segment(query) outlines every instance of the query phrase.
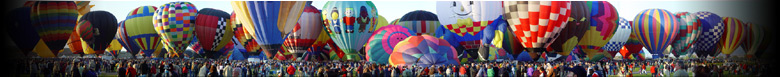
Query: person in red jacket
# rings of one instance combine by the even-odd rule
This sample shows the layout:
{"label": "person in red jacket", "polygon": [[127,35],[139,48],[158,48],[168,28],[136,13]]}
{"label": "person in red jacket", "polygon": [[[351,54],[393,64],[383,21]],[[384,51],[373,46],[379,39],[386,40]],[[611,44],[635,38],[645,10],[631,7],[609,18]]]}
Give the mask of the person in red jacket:
{"label": "person in red jacket", "polygon": [[289,75],[295,75],[295,70],[296,70],[294,66],[290,65],[289,65],[286,70],[286,71],[288,74]]}
{"label": "person in red jacket", "polygon": [[128,65],[126,73],[127,75],[125,76],[130,77],[136,77],[137,73],[136,70],[132,65],[132,63],[128,63],[127,67]]}

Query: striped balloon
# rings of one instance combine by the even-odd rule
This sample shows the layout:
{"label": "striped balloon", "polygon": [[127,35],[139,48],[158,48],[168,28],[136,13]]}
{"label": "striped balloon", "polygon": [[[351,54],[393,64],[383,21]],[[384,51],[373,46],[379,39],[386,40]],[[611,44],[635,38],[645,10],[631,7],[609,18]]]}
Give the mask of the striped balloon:
{"label": "striped balloon", "polygon": [[72,1],[38,1],[36,2],[32,2],[31,18],[32,26],[38,34],[47,47],[48,47],[52,54],[58,54],[63,48],[66,44],[71,34],[72,33],[77,22],[77,17],[78,15],[76,3]]}
{"label": "striped balloon", "polygon": [[134,55],[140,52],[144,53],[143,55],[147,57],[151,57],[153,53],[163,51],[163,47],[160,35],[158,35],[154,29],[154,24],[152,19],[155,11],[158,9],[154,6],[140,6],[133,10],[127,14],[126,20],[119,25],[124,25],[116,36],[121,36],[118,34],[124,34],[119,38],[120,43],[125,42],[126,44],[122,45],[126,48],[128,48],[128,52],[130,52]]}
{"label": "striped balloon", "polygon": [[631,30],[631,24],[625,19],[621,17],[619,23],[618,29],[610,40],[602,49],[607,52],[611,54],[606,56],[609,57],[613,56],[619,51],[620,51],[623,46],[629,38],[630,34],[632,33]]}
{"label": "striped balloon", "polygon": [[436,29],[440,24],[436,15],[436,14],[427,11],[419,10],[415,10],[417,11],[413,11],[406,14],[401,18],[399,20],[395,25],[399,25],[407,28],[417,33],[414,34],[416,35],[421,35],[423,34],[434,35]]}
{"label": "striped balloon", "polygon": [[588,57],[595,58],[593,57],[602,56],[605,52],[601,48],[607,44],[617,29],[618,25],[618,17],[619,17],[615,8],[612,4],[606,1],[589,1],[585,4],[590,6],[590,25],[584,33],[585,33],[580,41],[578,45],[581,46],[582,50],[586,55]]}
{"label": "striped balloon", "polygon": [[[209,8],[205,8],[198,11],[195,22],[195,32],[194,34],[198,40],[198,42],[203,48],[204,52],[206,52],[206,55],[210,55],[216,52],[227,50],[233,50],[227,46],[233,44],[227,44],[232,42],[234,24],[230,20],[230,15],[226,12],[217,9]],[[209,56],[209,58],[213,58],[218,56]]]}
{"label": "striped balloon", "polygon": [[767,39],[763,39],[768,36],[764,36],[763,31],[764,33],[764,29],[761,28],[767,28],[764,26],[759,26],[755,25],[752,23],[746,23],[745,30],[747,30],[747,33],[745,34],[744,41],[741,45],[745,50],[745,53],[746,51],[748,57],[752,57],[754,56],[756,52],[760,51],[759,47],[762,42],[766,42],[763,40],[769,40]]}
{"label": "striped balloon", "polygon": [[722,18],[716,14],[710,12],[702,11],[703,12],[699,12],[695,13],[695,16],[699,19],[701,27],[702,27],[702,31],[695,43],[697,53],[705,55],[715,55],[713,51],[715,51],[713,49],[717,47],[716,44],[719,41],[724,30],[724,26],[722,22]]}
{"label": "striped balloon", "polygon": [[571,50],[576,46],[579,41],[583,36],[585,32],[590,26],[590,10],[588,5],[586,5],[587,1],[572,1],[571,4],[571,11],[568,22],[559,34],[557,38],[554,38],[554,40],[548,48],[553,50],[564,56],[568,56]]}
{"label": "striped balloon", "polygon": [[745,30],[745,25],[741,20],[731,17],[724,17],[723,20],[725,26],[724,27],[724,32],[718,44],[720,44],[721,52],[722,54],[729,55],[741,44],[744,38],[748,31]]}
{"label": "striped balloon", "polygon": [[571,2],[567,1],[507,1],[503,3],[504,7],[504,14],[507,17],[504,17],[508,22],[512,31],[517,34],[516,38],[521,39],[521,42],[525,48],[546,48],[552,43],[553,39],[557,37],[562,28],[564,28],[569,20]]}
{"label": "striped balloon", "polygon": [[673,54],[675,54],[675,56],[683,55],[687,54],[688,49],[691,48],[691,47],[700,34],[701,32],[701,28],[700,26],[698,17],[692,16],[694,15],[687,13],[689,12],[680,12],[675,14],[680,20],[679,20],[681,24],[680,23],[679,29],[680,27],[680,32],[676,35],[678,36],[675,41],[674,40],[672,45],[673,49]]}
{"label": "striped balloon", "polygon": [[648,49],[655,57],[660,57],[665,55],[661,53],[672,43],[672,42],[676,35],[679,31],[679,22],[675,15],[666,10],[662,9],[646,9],[641,12],[635,17],[634,22],[632,26],[633,34],[637,35],[642,45]]}
{"label": "striped balloon", "polygon": [[455,64],[459,64],[456,50],[445,40],[441,39],[428,35],[423,35],[421,36],[412,36],[407,38],[400,42],[395,46],[393,51],[388,59],[390,65],[396,66],[411,65],[427,66],[432,65],[440,65]]}
{"label": "striped balloon", "polygon": [[194,5],[189,2],[171,2],[160,6],[160,8],[156,10],[153,16],[153,23],[157,32],[162,38],[163,42],[168,44],[164,44],[170,56],[179,56],[179,52],[180,53],[184,52],[189,45],[194,36],[195,24],[197,13],[197,9]]}
{"label": "striped balloon", "polygon": [[290,33],[288,33],[283,45],[287,47],[288,52],[295,53],[299,53],[301,54],[305,52],[316,41],[321,31],[323,26],[321,13],[316,7],[312,6],[308,6],[306,7],[305,7],[303,12],[297,22],[297,23],[294,28]]}

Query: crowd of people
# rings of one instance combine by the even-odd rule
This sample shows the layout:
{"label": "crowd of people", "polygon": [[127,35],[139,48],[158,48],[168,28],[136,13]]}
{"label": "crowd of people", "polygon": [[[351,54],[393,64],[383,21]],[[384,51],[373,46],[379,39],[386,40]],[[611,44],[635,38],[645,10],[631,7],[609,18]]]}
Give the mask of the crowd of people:
{"label": "crowd of people", "polygon": [[17,63],[16,68],[21,74],[25,74],[36,77],[42,75],[45,77],[95,77],[102,74],[115,73],[120,77],[231,77],[286,76],[297,76],[358,77],[406,77],[410,76],[437,77],[515,77],[523,76],[534,77],[581,77],[585,76],[592,77],[621,76],[631,77],[640,74],[655,76],[701,76],[708,77],[712,76],[733,75],[761,76],[766,69],[764,65],[752,60],[727,60],[717,59],[711,60],[699,59],[677,60],[666,59],[656,60],[632,61],[619,61],[597,62],[582,61],[564,62],[560,61],[542,62],[523,62],[513,61],[491,62],[480,62],[466,63],[455,65],[443,65],[421,66],[412,65],[398,66],[393,66],[385,64],[378,64],[370,62],[342,62],[320,61],[276,61],[270,60],[266,61],[254,62],[235,60],[189,59],[112,59],[90,58],[31,58]]}

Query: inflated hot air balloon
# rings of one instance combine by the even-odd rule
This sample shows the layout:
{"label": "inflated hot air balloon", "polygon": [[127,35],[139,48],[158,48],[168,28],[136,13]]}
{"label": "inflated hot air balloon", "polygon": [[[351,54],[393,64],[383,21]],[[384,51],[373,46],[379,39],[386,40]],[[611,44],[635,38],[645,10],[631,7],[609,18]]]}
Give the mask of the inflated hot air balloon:
{"label": "inflated hot air balloon", "polygon": [[41,39],[36,31],[35,27],[32,27],[33,25],[31,21],[31,8],[29,7],[20,7],[22,8],[17,8],[12,10],[10,14],[6,15],[6,17],[11,17],[10,19],[11,25],[7,27],[5,27],[5,31],[9,36],[12,40],[16,46],[16,47],[20,49],[24,55],[26,55],[33,50],[37,42]]}
{"label": "inflated hot air balloon", "polygon": [[[265,54],[268,59],[274,59],[277,52],[280,52],[284,41],[283,36],[282,36],[284,32],[293,28],[308,2],[298,1],[281,1],[283,2],[275,1],[232,1],[231,3],[236,16],[235,18],[242,23],[242,25],[249,34],[254,37],[254,41],[256,41],[259,47],[263,50]],[[250,55],[256,55],[259,53],[254,53],[250,51]]]}
{"label": "inflated hot air balloon", "polygon": [[[91,48],[95,51],[96,54],[103,54],[108,46],[114,38],[117,31],[117,21],[113,14],[110,13],[106,11],[94,11],[87,13],[79,19],[76,30],[83,41],[86,42],[87,46]],[[90,53],[84,53],[87,54],[92,54]]]}
{"label": "inflated hot air balloon", "polygon": [[694,14],[699,20],[701,28],[702,26],[702,31],[695,43],[696,49],[696,53],[702,54],[702,56],[710,55],[712,56],[716,55],[714,50],[716,46],[715,46],[721,39],[721,34],[722,36],[724,30],[724,26],[722,22],[722,18],[716,14],[710,12],[702,11]]}
{"label": "inflated hot air balloon", "polygon": [[502,19],[504,18],[500,17],[496,19],[484,29],[482,34],[483,34],[480,41],[482,41],[478,51],[479,57],[479,59],[483,61],[490,60],[502,59],[506,59],[506,52],[503,47],[504,43],[504,33],[506,32],[507,28],[507,22]]}
{"label": "inflated hot air balloon", "polygon": [[408,29],[402,26],[396,25],[387,25],[387,26],[377,29],[368,40],[368,44],[365,49],[366,53],[366,57],[367,61],[383,64],[387,64],[390,55],[394,49],[393,48],[401,41],[411,36],[415,36],[414,31]]}
{"label": "inflated hot air balloon", "polygon": [[673,54],[675,54],[675,56],[678,56],[687,54],[688,50],[693,44],[701,33],[701,28],[700,26],[698,17],[692,16],[694,15],[687,12],[680,12],[675,14],[679,19],[680,22],[681,20],[680,28],[680,32],[676,35],[678,36],[675,41],[674,40],[672,44],[673,50]]}
{"label": "inflated hot air balloon", "polygon": [[554,40],[548,48],[552,49],[558,53],[564,56],[568,56],[569,54],[583,37],[583,35],[587,32],[585,32],[590,26],[591,19],[590,18],[590,14],[591,12],[589,4],[588,5],[586,1],[571,1],[571,8],[569,19],[567,24],[566,25],[559,34],[557,38],[553,38]]}
{"label": "inflated hot air balloon", "polygon": [[[640,53],[640,51],[641,51],[643,47],[640,41],[639,40],[638,36],[632,33],[633,34],[630,34],[629,38],[623,46],[628,50],[628,53],[624,53],[627,54],[631,54]],[[633,21],[629,21],[630,24],[633,25]],[[630,56],[628,55],[622,55],[625,56]]]}
{"label": "inflated hot air balloon", "polygon": [[458,61],[457,54],[454,47],[450,46],[446,40],[441,39],[428,35],[424,35],[420,36],[412,36],[407,38],[400,42],[395,46],[393,51],[390,55],[388,63],[394,66],[415,65],[422,66],[439,65],[458,64],[461,62]]}
{"label": "inflated hot air balloon", "polygon": [[[76,33],[73,34],[72,33],[68,41],[67,45],[72,53],[75,54],[84,54],[84,50],[82,46],[82,42],[80,36]],[[75,30],[74,32],[76,32]]]}
{"label": "inflated hot air balloon", "polygon": [[680,23],[673,13],[663,9],[646,9],[641,12],[635,17],[634,22],[632,26],[632,34],[637,35],[642,45],[648,49],[650,53],[652,53],[654,58],[662,57],[665,55],[661,53],[671,44],[673,40],[676,36],[679,31],[679,27]]}
{"label": "inflated hot air balloon", "polygon": [[743,39],[745,39],[744,36],[750,31],[746,31],[745,28],[746,25],[740,20],[732,17],[723,17],[724,28],[724,32],[718,44],[720,44],[721,51],[720,51],[722,54],[729,55],[742,43]]}
{"label": "inflated hot air balloon", "polygon": [[122,46],[118,41],[118,39],[115,39],[111,41],[108,47],[107,49],[106,47],[106,51],[108,51],[112,56],[117,57],[119,52],[120,52],[123,47]]}
{"label": "inflated hot air balloon", "polygon": [[[466,51],[469,55],[474,56],[478,56],[477,52],[482,41],[479,41],[482,37],[481,31],[489,24],[493,22],[494,19],[499,18],[499,16],[503,14],[503,10],[500,1],[437,1],[437,17],[442,27],[440,27],[442,31],[437,30],[436,36],[448,36],[442,38],[449,41],[451,45],[455,47],[459,51]],[[439,32],[443,32],[440,35]]]}
{"label": "inflated hot air balloon", "polygon": [[[206,55],[209,55],[208,58],[216,58],[216,56],[210,55],[221,50],[225,49],[228,43],[232,42],[233,33],[233,29],[234,25],[230,20],[230,15],[226,12],[220,10],[209,8],[205,8],[198,11],[195,22],[195,34],[197,39],[199,44],[200,43],[203,48]],[[231,50],[233,49],[228,49]]]}
{"label": "inflated hot air balloon", "polygon": [[767,42],[763,40],[769,40],[767,39],[763,39],[768,36],[764,36],[764,29],[761,28],[767,28],[763,26],[759,26],[752,24],[754,23],[746,23],[745,30],[747,30],[744,39],[744,43],[743,41],[741,45],[745,50],[747,55],[746,56],[750,58],[755,57],[755,53],[761,51],[759,48],[759,47],[762,42]]}
{"label": "inflated hot air balloon", "polygon": [[434,35],[436,28],[440,25],[437,17],[436,14],[426,11],[421,10],[417,10],[405,14],[404,16],[400,18],[398,22],[393,25],[399,25],[407,28],[417,33],[414,34],[416,35],[421,35],[423,34]]}
{"label": "inflated hot air balloon", "polygon": [[386,18],[381,15],[378,15],[378,17],[376,21],[377,21],[377,26],[373,28],[375,28],[375,30],[377,30],[382,27],[389,25],[390,25],[387,20]]}
{"label": "inflated hot air balloon", "polygon": [[344,51],[345,55],[345,60],[357,60],[360,58],[358,52],[361,47],[366,43],[368,39],[371,35],[376,25],[377,13],[376,8],[372,2],[368,1],[330,1],[325,4],[322,11],[324,23],[326,24],[326,28],[332,39],[339,48]]}
{"label": "inflated hot air balloon", "polygon": [[611,57],[620,51],[623,46],[629,38],[630,34],[632,33],[631,30],[631,25],[626,19],[622,18],[620,18],[618,28],[613,35],[613,36],[610,40],[602,49],[607,52],[610,53],[607,57]]}
{"label": "inflated hot air balloon", "polygon": [[72,1],[39,1],[35,2],[31,2],[32,7],[31,14],[32,26],[43,41],[38,41],[44,43],[52,54],[58,54],[63,48],[66,44],[77,22],[78,18],[77,19],[78,14],[76,4]]}
{"label": "inflated hot air balloon", "polygon": [[123,37],[119,38],[128,44],[123,46],[128,49],[128,52],[130,52],[134,55],[137,53],[141,52],[145,53],[143,55],[150,58],[154,54],[156,54],[164,50],[163,47],[160,35],[155,31],[155,27],[152,19],[154,14],[158,7],[152,6],[140,6],[128,13],[125,21],[124,19],[124,24],[119,24],[124,26],[122,29],[125,31],[118,31],[120,32],[124,32],[125,35]]}
{"label": "inflated hot air balloon", "polygon": [[[598,60],[596,57],[603,56],[604,52],[601,48],[608,43],[617,29],[618,25],[618,17],[619,17],[615,8],[612,4],[606,1],[590,1],[585,3],[586,7],[590,7],[590,11],[589,26],[585,32],[582,39],[581,38],[578,45],[581,46],[582,50],[588,58],[584,58],[587,59],[594,60]],[[631,27],[634,28],[636,27]]]}
{"label": "inflated hot air balloon", "polygon": [[179,56],[178,52],[179,53],[183,52],[190,43],[194,36],[193,34],[195,30],[195,22],[197,14],[197,9],[194,5],[189,2],[171,2],[160,6],[160,8],[156,10],[153,16],[153,23],[156,31],[162,38],[163,42],[168,44],[163,44],[171,56]]}
{"label": "inflated hot air balloon", "polygon": [[284,46],[286,46],[288,51],[294,54],[296,54],[292,56],[300,57],[304,57],[302,56],[317,39],[321,31],[323,26],[322,21],[322,17],[320,12],[316,7],[312,6],[308,6],[304,8],[304,12],[302,13],[300,18],[299,18],[297,23],[291,32],[286,35],[286,38],[284,42]]}
{"label": "inflated hot air balloon", "polygon": [[504,17],[509,24],[513,32],[518,35],[514,37],[522,40],[521,42],[525,48],[534,49],[529,51],[536,52],[543,51],[543,49],[548,47],[550,43],[552,43],[554,37],[555,39],[562,28],[564,28],[569,20],[568,19],[571,14],[570,3],[569,1],[507,1],[503,4],[505,8],[504,13],[508,16]]}

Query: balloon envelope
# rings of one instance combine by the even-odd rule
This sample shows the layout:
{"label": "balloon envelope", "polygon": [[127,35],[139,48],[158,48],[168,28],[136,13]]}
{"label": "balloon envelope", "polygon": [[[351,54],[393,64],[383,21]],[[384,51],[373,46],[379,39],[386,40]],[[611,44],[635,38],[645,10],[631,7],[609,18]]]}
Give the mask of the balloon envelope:
{"label": "balloon envelope", "polygon": [[316,7],[312,6],[308,6],[304,8],[304,12],[302,13],[300,18],[299,18],[297,23],[293,29],[289,34],[287,34],[284,44],[288,49],[287,50],[292,53],[304,53],[317,39],[321,31],[323,26],[322,21],[322,17],[320,12]]}
{"label": "balloon envelope", "polygon": [[601,48],[608,43],[610,39],[613,35],[617,29],[618,25],[618,15],[614,6],[606,1],[590,1],[585,3],[590,10],[590,16],[589,21],[590,19],[588,30],[585,31],[583,38],[579,41],[578,45],[581,46],[583,52],[589,57],[593,58],[598,55],[602,57],[604,53]]}
{"label": "balloon envelope", "polygon": [[672,45],[673,49],[673,53],[677,56],[681,55],[685,55],[688,50],[693,44],[700,34],[701,32],[701,28],[700,26],[698,17],[694,16],[691,14],[687,12],[680,12],[675,14],[677,18],[678,17],[679,17],[680,25],[680,32],[676,35],[678,36]]}
{"label": "balloon envelope", "polygon": [[679,31],[679,25],[681,24],[677,18],[673,14],[666,10],[662,9],[646,9],[638,14],[635,18],[632,27],[633,34],[637,35],[639,39],[644,47],[648,48],[649,52],[656,56],[664,56],[663,52],[672,42],[676,35]]}
{"label": "balloon envelope", "polygon": [[[82,41],[83,39],[89,47],[96,51],[95,53],[98,54],[102,54],[114,38],[117,31],[117,21],[113,14],[110,13],[106,11],[93,11],[86,14],[79,19],[76,30],[81,37]],[[87,54],[91,54],[89,53],[84,53]]]}
{"label": "balloon envelope", "polygon": [[702,33],[698,36],[701,37],[697,39],[695,43],[697,53],[705,55],[714,55],[714,49],[718,46],[715,46],[718,41],[720,41],[722,35],[724,30],[724,26],[722,22],[722,18],[716,14],[710,12],[703,11],[695,13],[695,16],[699,18],[700,24],[702,28]]}
{"label": "balloon envelope", "polygon": [[553,38],[554,41],[551,44],[548,48],[552,48],[555,51],[564,56],[568,56],[570,52],[577,44],[586,32],[584,31],[588,30],[590,23],[590,8],[586,3],[588,2],[584,1],[571,1],[571,5],[570,9],[571,9],[569,17],[570,17],[566,25],[562,29],[557,38]]}
{"label": "balloon envelope", "polygon": [[[272,59],[275,57],[276,53],[281,51],[282,45],[284,40],[282,35],[292,29],[303,11],[304,7],[307,5],[306,2],[300,1],[236,1],[231,2],[233,8],[236,15],[237,20],[241,22],[243,26],[251,36],[253,36],[259,47],[262,48],[265,54],[268,59]],[[258,53],[250,53],[250,55],[255,55]]]}
{"label": "balloon envelope", "polygon": [[394,49],[393,48],[401,41],[402,41],[408,37],[416,35],[412,33],[414,33],[414,32],[404,27],[397,25],[390,25],[383,27],[376,30],[369,39],[365,49],[366,53],[366,58],[368,61],[377,63],[386,64],[388,59],[390,55]]}
{"label": "balloon envelope", "polygon": [[613,36],[610,40],[602,49],[607,52],[611,54],[607,55],[608,57],[612,57],[612,55],[615,55],[623,46],[629,38],[629,37],[631,33],[631,26],[627,20],[623,18],[620,18],[618,28]]}
{"label": "balloon envelope", "polygon": [[193,35],[195,30],[195,22],[197,14],[197,9],[194,5],[189,2],[171,2],[163,5],[158,9],[155,12],[153,16],[153,23],[155,27],[156,32],[161,36],[165,46],[167,50],[171,56],[177,56],[186,49],[195,35]]}
{"label": "balloon envelope", "polygon": [[457,64],[461,63],[457,59],[457,53],[454,48],[444,40],[428,35],[423,35],[421,36],[411,36],[400,42],[395,46],[393,51],[389,59],[389,64],[394,66],[405,65],[416,65],[425,66],[436,65]]}
{"label": "balloon envelope", "polygon": [[407,28],[417,33],[414,34],[416,35],[421,35],[423,34],[434,35],[436,28],[440,25],[437,17],[436,14],[426,11],[421,10],[417,10],[408,13],[403,16],[399,20],[395,25],[399,25]]}
{"label": "balloon envelope", "polygon": [[359,60],[359,56],[358,52],[361,47],[363,47],[373,32],[376,25],[377,13],[376,8],[372,2],[368,1],[330,1],[325,4],[322,11],[324,23],[325,21],[326,26],[325,26],[331,38],[339,48],[344,51],[345,55],[345,60]]}
{"label": "balloon envelope", "polygon": [[569,16],[571,12],[570,6],[571,6],[569,1],[507,1],[503,2],[504,8],[505,6],[504,12],[506,16],[505,18],[509,24],[513,32],[517,34],[516,38],[523,40],[522,43],[525,48],[545,48],[553,41],[552,39],[557,37],[558,34],[568,21]]}
{"label": "balloon envelope", "polygon": [[230,20],[230,15],[226,12],[220,10],[209,8],[205,8],[198,11],[195,22],[195,33],[194,33],[200,44],[207,54],[205,55],[210,55],[210,53],[216,52],[222,50],[232,51],[232,49],[228,49],[228,44],[232,42],[233,33],[233,29],[234,25]]}
{"label": "balloon envelope", "polygon": [[29,7],[20,7],[22,8],[17,8],[12,10],[11,14],[7,15],[7,17],[12,17],[11,24],[14,24],[8,27],[7,26],[5,30],[9,35],[9,36],[12,40],[16,46],[16,47],[20,49],[24,55],[26,55],[31,51],[32,51],[35,46],[39,41],[41,39],[37,32],[36,31],[35,27],[33,27],[31,20],[31,8]]}
{"label": "balloon envelope", "polygon": [[731,17],[724,17],[723,20],[725,26],[724,27],[724,32],[718,44],[720,45],[721,51],[720,51],[722,54],[729,55],[741,44],[744,38],[744,36],[748,31],[745,30],[745,26],[746,26],[741,20]]}
{"label": "balloon envelope", "polygon": [[32,25],[44,44],[48,47],[49,51],[53,54],[58,54],[63,48],[67,42],[74,28],[77,23],[77,19],[78,14],[76,4],[72,1],[38,1],[36,2],[32,2],[31,19]]}
{"label": "balloon envelope", "polygon": [[140,6],[129,13],[123,23],[119,23],[120,27],[118,31],[117,36],[121,36],[118,38],[120,43],[125,42],[124,47],[130,52],[134,55],[137,53],[141,52],[145,53],[143,55],[147,57],[151,57],[153,53],[158,53],[165,49],[163,47],[160,35],[159,36],[155,30],[155,27],[152,19],[155,11],[158,9],[154,6]]}

